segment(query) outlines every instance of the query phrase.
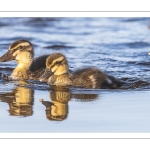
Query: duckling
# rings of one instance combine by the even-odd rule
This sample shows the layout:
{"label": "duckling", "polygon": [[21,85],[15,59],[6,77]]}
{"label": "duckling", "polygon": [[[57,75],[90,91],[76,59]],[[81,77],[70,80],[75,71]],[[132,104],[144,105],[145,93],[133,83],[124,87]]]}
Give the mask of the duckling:
{"label": "duckling", "polygon": [[70,86],[82,88],[104,89],[108,88],[111,89],[117,88],[121,86],[123,83],[123,82],[118,80],[115,78],[111,76],[106,74],[100,70],[96,68],[86,68],[77,70],[74,72],[70,74],[69,75],[68,64],[66,57],[63,54],[59,53],[52,53],[46,60],[46,69],[44,73],[39,79],[40,81],[44,81],[45,79],[45,78],[49,77],[48,80],[48,84],[52,86]]}
{"label": "duckling", "polygon": [[45,66],[46,58],[50,55],[45,55],[38,57],[34,59],[33,60],[34,52],[33,47],[31,43],[29,41],[25,40],[17,40],[10,45],[8,50],[4,55],[0,57],[0,62],[3,62],[13,60],[17,61],[18,65],[17,66],[13,71],[11,75],[11,77],[13,80],[24,79],[24,80],[29,79],[34,79],[38,80],[38,79],[43,73],[45,69],[46,65]]}

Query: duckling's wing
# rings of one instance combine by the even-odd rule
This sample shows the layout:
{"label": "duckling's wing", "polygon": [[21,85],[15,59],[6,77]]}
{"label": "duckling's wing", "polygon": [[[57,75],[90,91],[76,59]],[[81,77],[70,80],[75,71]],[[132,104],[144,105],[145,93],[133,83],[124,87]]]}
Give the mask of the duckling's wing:
{"label": "duckling's wing", "polygon": [[32,79],[39,79],[37,78],[41,77],[45,70],[46,66],[46,60],[49,55],[44,55],[42,56],[41,56],[34,58],[30,66],[30,74],[31,72],[30,77]]}
{"label": "duckling's wing", "polygon": [[92,88],[100,88],[101,80],[99,83],[99,79],[100,77],[103,82],[105,74],[99,70],[94,68],[82,68],[84,69],[79,69],[72,73],[72,76],[70,77],[73,82],[73,86],[77,87]]}
{"label": "duckling's wing", "polygon": [[96,88],[109,89],[116,88],[120,87],[123,83],[124,82],[120,81],[114,77],[106,74],[100,70],[95,68],[83,68],[85,69],[80,69],[74,72],[70,78],[73,80],[74,87],[75,86],[89,88]]}
{"label": "duckling's wing", "polygon": [[45,69],[46,67],[46,60],[49,55],[45,55],[41,56],[34,58],[30,66],[30,71],[32,72],[36,71],[40,69],[44,69],[43,68]]}
{"label": "duckling's wing", "polygon": [[[78,78],[84,74],[82,73],[85,73],[89,71],[90,70],[92,69],[90,68],[82,68],[75,70],[71,75],[72,80],[73,79]],[[87,73],[87,75],[88,75],[88,74]]]}

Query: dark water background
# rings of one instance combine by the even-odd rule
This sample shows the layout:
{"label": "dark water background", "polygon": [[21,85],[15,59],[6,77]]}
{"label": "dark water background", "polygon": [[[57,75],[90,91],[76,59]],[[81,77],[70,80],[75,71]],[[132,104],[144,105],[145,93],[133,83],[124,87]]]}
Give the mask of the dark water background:
{"label": "dark water background", "polygon": [[[0,127],[0,132],[49,132],[107,132],[150,132],[150,102],[149,98],[150,90],[150,82],[149,78],[150,74],[150,56],[147,55],[150,50],[150,18],[107,18],[103,17],[101,18],[0,18],[0,55],[3,55],[7,50],[10,44],[16,40],[23,39],[27,39],[33,44],[35,52],[35,57],[45,54],[50,54],[56,52],[61,52],[67,57],[69,64],[71,70],[88,66],[94,66],[134,86],[119,90],[96,90],[72,89],[69,91],[53,91],[49,90],[47,85],[36,84],[31,88],[18,87],[16,82],[12,82],[0,81],[0,97],[1,101],[0,106],[0,118],[1,122]],[[12,70],[16,65],[15,61],[0,63],[0,72],[10,75]],[[61,114],[52,118],[49,114],[52,108],[52,103],[58,105]],[[48,102],[40,102],[39,99],[43,99]]]}

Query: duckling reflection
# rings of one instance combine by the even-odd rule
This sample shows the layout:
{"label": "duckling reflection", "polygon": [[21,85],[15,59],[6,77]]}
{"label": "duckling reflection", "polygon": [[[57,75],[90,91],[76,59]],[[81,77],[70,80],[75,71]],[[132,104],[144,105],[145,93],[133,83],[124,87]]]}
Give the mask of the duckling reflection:
{"label": "duckling reflection", "polygon": [[50,97],[52,101],[53,102],[45,101],[42,99],[39,100],[43,103],[42,104],[46,107],[46,115],[47,119],[52,120],[61,121],[67,118],[68,114],[68,102],[71,98],[71,92],[68,90],[63,91],[59,90],[61,91],[55,90],[57,91],[53,90],[50,93]]}
{"label": "duckling reflection", "polygon": [[0,73],[0,82],[1,80],[4,81],[9,81],[12,80],[8,77],[10,76],[5,75],[4,73]]}
{"label": "duckling reflection", "polygon": [[72,98],[73,98],[78,101],[85,102],[93,101],[97,99],[98,97],[98,95],[96,94],[72,94],[70,90],[69,89],[67,90],[52,90],[50,93],[50,98],[52,101],[53,102],[45,101],[42,99],[40,99],[40,103],[41,101],[42,103],[46,108],[46,115],[47,119],[52,120],[58,121],[62,121],[67,118],[69,112],[69,108],[68,103],[71,99]]}
{"label": "duckling reflection", "polygon": [[18,87],[15,89],[10,93],[0,94],[0,98],[2,102],[4,102],[8,103],[9,107],[9,111],[10,115],[15,116],[22,116],[27,117],[25,116],[30,116],[34,113],[33,112],[32,108],[34,99],[33,94],[34,96],[34,91],[31,89],[23,87]]}
{"label": "duckling reflection", "polygon": [[77,101],[83,102],[87,102],[96,101],[94,100],[98,99],[98,94],[72,94],[72,97]]}

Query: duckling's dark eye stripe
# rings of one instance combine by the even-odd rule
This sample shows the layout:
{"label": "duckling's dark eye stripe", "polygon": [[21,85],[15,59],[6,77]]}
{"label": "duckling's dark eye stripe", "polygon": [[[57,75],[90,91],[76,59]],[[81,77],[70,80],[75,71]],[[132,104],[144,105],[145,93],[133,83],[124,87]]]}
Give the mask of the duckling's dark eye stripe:
{"label": "duckling's dark eye stripe", "polygon": [[56,61],[51,67],[51,68],[58,64],[59,64],[63,61],[58,61],[60,62]]}
{"label": "duckling's dark eye stripe", "polygon": [[12,53],[16,51],[18,49],[16,48],[15,48],[11,50],[12,52]]}
{"label": "duckling's dark eye stripe", "polygon": [[62,60],[60,61],[56,61],[55,64],[60,64],[64,61]]}
{"label": "duckling's dark eye stripe", "polygon": [[56,60],[55,64],[60,64],[61,62],[60,60],[59,62],[57,61]]}
{"label": "duckling's dark eye stripe", "polygon": [[20,48],[18,47],[14,47],[16,48],[12,48],[11,51],[14,52]]}
{"label": "duckling's dark eye stripe", "polygon": [[22,50],[23,48],[23,46],[19,46],[18,45],[17,50]]}
{"label": "duckling's dark eye stripe", "polygon": [[22,49],[23,47],[24,46],[19,46],[19,49]]}
{"label": "duckling's dark eye stripe", "polygon": [[26,45],[24,50],[24,46],[19,46],[11,49],[12,52],[16,52],[14,51],[19,50],[32,51],[30,49],[30,45],[27,46]]}
{"label": "duckling's dark eye stripe", "polygon": [[50,67],[52,68],[56,65],[54,64]]}
{"label": "duckling's dark eye stripe", "polygon": [[25,46],[18,46],[16,49],[20,50],[21,49]]}

